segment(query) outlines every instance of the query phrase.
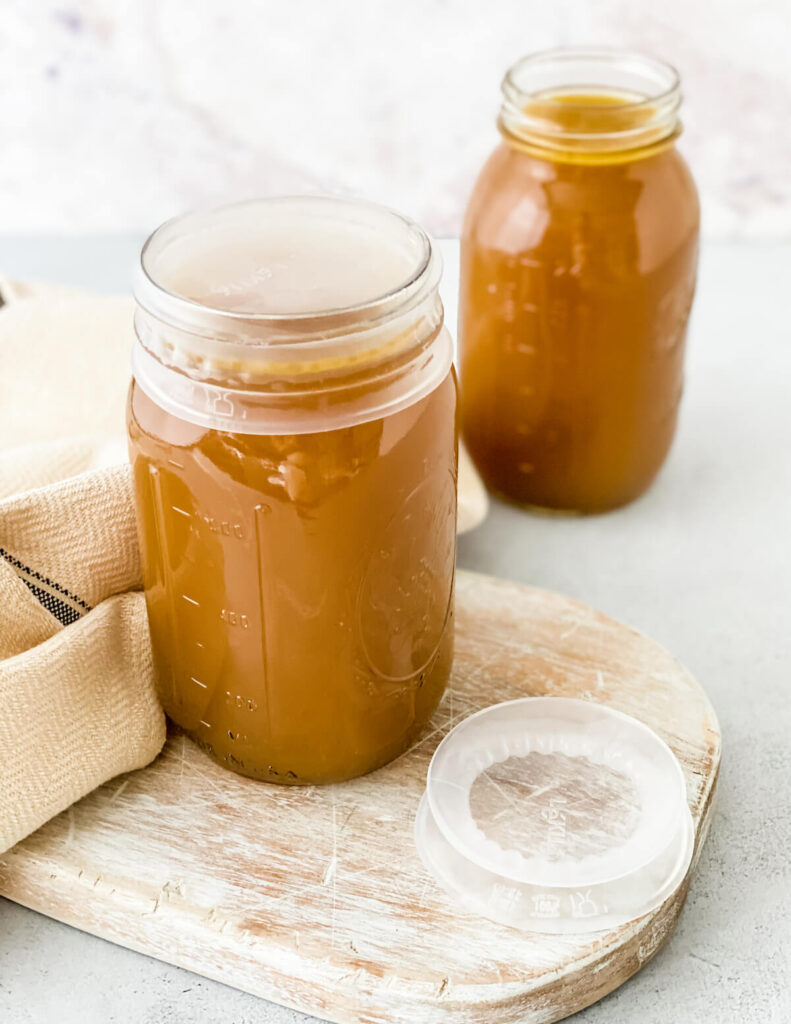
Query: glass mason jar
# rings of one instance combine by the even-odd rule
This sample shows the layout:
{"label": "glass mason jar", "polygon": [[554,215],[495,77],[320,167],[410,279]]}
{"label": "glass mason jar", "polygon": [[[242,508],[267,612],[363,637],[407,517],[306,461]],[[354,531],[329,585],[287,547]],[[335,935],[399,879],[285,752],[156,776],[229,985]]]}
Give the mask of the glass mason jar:
{"label": "glass mason jar", "polygon": [[440,260],[424,230],[390,210],[360,202],[314,197],[254,201],[188,215],[160,226],[143,248],[137,294],[136,333],[128,416],[144,579],[155,664],[165,711],[218,762],[251,777],[282,783],[325,783],[357,776],[384,764],[408,748],[431,716],[446,686],[452,661],[457,457],[452,349],[439,296]]}
{"label": "glass mason jar", "polygon": [[466,212],[461,249],[460,320],[462,423],[467,446],[488,487],[523,505],[592,513],[623,505],[643,493],[661,467],[674,435],[682,386],[685,333],[695,287],[700,209],[693,178],[678,151],[680,88],[677,72],[662,62],[642,56],[595,50],[558,51],[525,57],[506,73],[499,123],[502,141],[482,170]]}

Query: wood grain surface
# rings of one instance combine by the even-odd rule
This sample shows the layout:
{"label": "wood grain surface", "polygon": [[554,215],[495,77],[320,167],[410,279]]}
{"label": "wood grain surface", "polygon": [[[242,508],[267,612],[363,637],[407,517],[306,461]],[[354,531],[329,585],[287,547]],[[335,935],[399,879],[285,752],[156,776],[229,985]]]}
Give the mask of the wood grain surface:
{"label": "wood grain surface", "polygon": [[459,572],[457,594],[457,653],[451,686],[429,730],[412,750],[389,766],[355,782],[323,788],[281,788],[244,779],[218,767],[177,732],[153,765],[103,786],[0,858],[0,892],[21,904],[115,942],[329,1021],[371,1024],[493,1024],[548,1024],[596,1001],[640,969],[669,938],[684,902],[690,878],[662,907],[630,925],[593,936],[541,936],[497,925],[459,910],[424,871],[413,845],[413,822],[431,754],[452,725],[483,706],[521,696],[552,694],[601,701],[644,720],[669,743],[684,767],[699,852],[707,831],[720,758],[719,727],[706,695],[690,674],[654,642],[593,610],[563,597],[483,576]]}

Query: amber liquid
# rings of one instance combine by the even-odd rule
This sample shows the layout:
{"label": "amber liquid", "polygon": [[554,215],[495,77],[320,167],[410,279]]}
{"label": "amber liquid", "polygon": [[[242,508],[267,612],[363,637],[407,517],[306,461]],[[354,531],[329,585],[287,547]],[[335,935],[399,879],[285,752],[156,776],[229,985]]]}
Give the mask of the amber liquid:
{"label": "amber liquid", "polygon": [[456,499],[455,379],[450,374],[436,390],[410,407],[385,418],[342,429],[313,434],[258,436],[223,433],[194,426],[163,412],[133,383],[128,415],[147,603],[155,663],[165,710],[219,762],[254,778],[284,783],[324,783],[368,773],[410,747],[439,703],[451,668]]}
{"label": "amber liquid", "polygon": [[[628,503],[647,488],[664,461],[674,435],[682,389],[685,334],[695,287],[699,217],[697,194],[690,173],[670,140],[654,140],[631,152],[597,148],[595,141],[559,154],[507,137],[484,167],[468,207],[463,232],[459,323],[463,429],[468,448],[489,488],[524,505],[593,513]],[[639,126],[647,111],[632,111],[610,95],[567,95],[537,106],[536,113],[564,131],[615,131]]]}

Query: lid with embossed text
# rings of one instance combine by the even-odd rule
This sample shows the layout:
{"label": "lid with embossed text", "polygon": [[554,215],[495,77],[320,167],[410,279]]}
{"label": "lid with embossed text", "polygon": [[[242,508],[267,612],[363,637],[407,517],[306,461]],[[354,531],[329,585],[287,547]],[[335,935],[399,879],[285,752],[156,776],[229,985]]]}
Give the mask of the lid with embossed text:
{"label": "lid with embossed text", "polygon": [[650,912],[675,892],[690,867],[695,835],[681,766],[667,744],[646,725],[619,711],[589,701],[553,697],[524,698],[489,707],[465,719],[446,736],[432,758],[415,825],[416,845],[426,868],[452,897],[476,914],[526,930],[550,933],[578,933],[611,929]]}

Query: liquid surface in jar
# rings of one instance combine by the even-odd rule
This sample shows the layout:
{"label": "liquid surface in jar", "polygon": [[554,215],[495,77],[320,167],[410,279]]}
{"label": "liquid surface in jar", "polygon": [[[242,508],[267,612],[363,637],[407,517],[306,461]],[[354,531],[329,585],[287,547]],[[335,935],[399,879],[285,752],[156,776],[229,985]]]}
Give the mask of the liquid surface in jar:
{"label": "liquid surface in jar", "polygon": [[[586,93],[578,88],[537,97],[526,110],[537,130],[527,141],[507,136],[482,170],[467,211],[463,233],[459,323],[464,436],[471,454],[490,489],[522,504],[568,511],[596,512],[622,505],[642,493],[661,467],[673,438],[682,388],[685,333],[695,287],[699,209],[694,182],[671,138],[660,139],[644,128],[652,116],[650,107],[629,105],[636,97],[626,94]],[[623,131],[633,131],[637,146],[624,150]],[[555,134],[555,150],[539,144],[545,133]]]}
{"label": "liquid surface in jar", "polygon": [[285,783],[329,783],[362,774],[389,761],[416,740],[442,695],[451,668],[456,495],[455,381],[451,373],[429,396],[391,415],[345,428],[312,434],[256,436],[226,433],[195,426],[163,411],[134,383],[130,392],[129,427],[147,602],[155,663],[165,710],[218,761],[250,777]]}
{"label": "liquid surface in jar", "polygon": [[168,276],[170,290],[200,304],[234,313],[292,316],[348,308],[390,293],[393,281],[402,281],[415,271],[415,253],[408,249],[383,246],[377,234],[354,222],[340,230],[336,222],[325,224],[313,217],[307,224],[294,224],[293,218],[280,224],[274,210],[264,242],[260,237],[260,228],[253,222],[245,235],[244,225],[234,225],[233,234],[216,231],[169,246],[161,272]]}

